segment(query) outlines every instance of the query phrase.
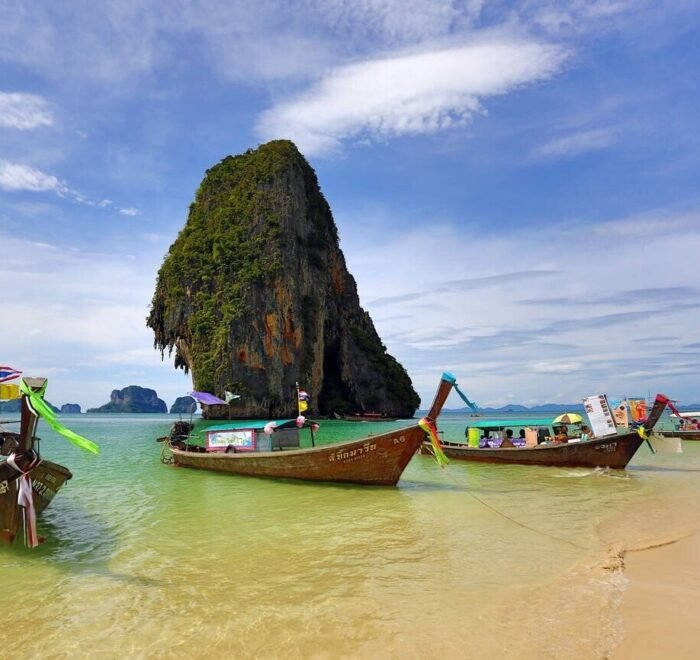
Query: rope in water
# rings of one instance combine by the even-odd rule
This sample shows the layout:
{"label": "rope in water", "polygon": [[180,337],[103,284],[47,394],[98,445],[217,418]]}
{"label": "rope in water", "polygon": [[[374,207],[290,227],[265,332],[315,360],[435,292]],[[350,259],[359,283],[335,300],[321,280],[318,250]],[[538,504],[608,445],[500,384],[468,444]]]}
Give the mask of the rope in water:
{"label": "rope in water", "polygon": [[[174,456],[170,450],[169,439],[163,442],[160,459],[163,464],[169,465],[174,463]],[[166,452],[170,452],[169,455],[166,455]]]}
{"label": "rope in water", "polygon": [[[556,536],[530,526],[510,516],[491,505],[486,502],[469,489],[465,492],[486,508],[509,521],[536,534],[549,538],[553,540],[568,544],[578,549],[585,550],[592,549],[589,547],[583,546],[575,542],[565,538]],[[449,474],[448,478],[454,486],[461,487]],[[432,447],[429,448],[432,452]]]}
{"label": "rope in water", "polygon": [[519,521],[512,517],[497,509],[480,498],[470,490],[466,492],[477,501],[490,510],[515,524],[536,534],[538,534],[557,541],[565,543],[582,550],[588,550],[592,548],[584,546],[565,538],[556,536],[546,532],[539,530]]}

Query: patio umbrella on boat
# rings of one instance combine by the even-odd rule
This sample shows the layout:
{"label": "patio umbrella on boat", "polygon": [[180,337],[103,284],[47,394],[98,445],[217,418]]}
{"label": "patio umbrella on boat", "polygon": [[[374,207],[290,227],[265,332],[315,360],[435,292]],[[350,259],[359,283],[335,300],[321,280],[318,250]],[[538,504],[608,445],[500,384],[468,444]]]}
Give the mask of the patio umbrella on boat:
{"label": "patio umbrella on boat", "polygon": [[556,417],[552,422],[554,424],[575,424],[580,423],[584,420],[580,414],[572,413],[565,413]]}

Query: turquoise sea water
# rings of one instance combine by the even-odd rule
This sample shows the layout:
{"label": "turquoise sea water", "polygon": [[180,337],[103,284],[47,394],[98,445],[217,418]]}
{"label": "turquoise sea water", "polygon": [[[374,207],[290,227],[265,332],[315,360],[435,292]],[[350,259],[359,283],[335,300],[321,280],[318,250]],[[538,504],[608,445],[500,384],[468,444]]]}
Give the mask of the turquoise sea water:
{"label": "turquoise sea water", "polygon": [[[46,543],[36,550],[0,546],[0,610],[11,614],[0,632],[4,658],[274,657],[294,658],[555,657],[605,658],[620,637],[619,601],[627,583],[616,559],[618,550],[667,540],[695,529],[700,492],[700,442],[685,442],[683,454],[652,454],[644,445],[625,471],[482,465],[453,462],[442,471],[429,456],[414,456],[396,489],[269,481],[163,466],[155,438],[166,434],[175,416],[129,415],[64,416],[68,426],[100,443],[101,456],[83,454],[40,424],[43,455],[70,468],[74,475],[39,520]],[[362,436],[402,424],[325,421],[316,437],[320,443]],[[446,439],[462,438],[469,415],[446,412],[438,421]]]}

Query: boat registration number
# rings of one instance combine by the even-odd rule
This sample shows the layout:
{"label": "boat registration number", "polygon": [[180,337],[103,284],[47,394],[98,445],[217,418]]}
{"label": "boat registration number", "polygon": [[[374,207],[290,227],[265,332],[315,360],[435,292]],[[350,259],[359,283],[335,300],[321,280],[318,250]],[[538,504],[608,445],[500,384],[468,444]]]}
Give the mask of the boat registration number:
{"label": "boat registration number", "polygon": [[617,442],[610,442],[599,445],[595,447],[596,450],[605,453],[614,453],[617,448]]}

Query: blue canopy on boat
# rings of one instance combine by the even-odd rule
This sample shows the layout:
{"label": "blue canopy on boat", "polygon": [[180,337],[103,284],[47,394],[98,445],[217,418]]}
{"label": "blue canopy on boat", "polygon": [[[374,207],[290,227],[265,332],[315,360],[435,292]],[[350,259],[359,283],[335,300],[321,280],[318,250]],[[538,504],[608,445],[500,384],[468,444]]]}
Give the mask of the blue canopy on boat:
{"label": "blue canopy on boat", "polygon": [[491,419],[487,418],[471,421],[467,424],[467,428],[492,429],[508,428],[547,427],[552,425],[553,419],[551,416],[546,418],[523,418],[501,419]]}

